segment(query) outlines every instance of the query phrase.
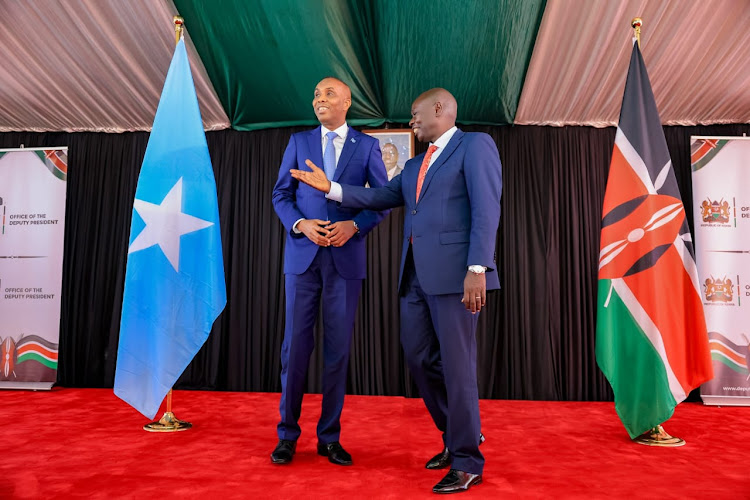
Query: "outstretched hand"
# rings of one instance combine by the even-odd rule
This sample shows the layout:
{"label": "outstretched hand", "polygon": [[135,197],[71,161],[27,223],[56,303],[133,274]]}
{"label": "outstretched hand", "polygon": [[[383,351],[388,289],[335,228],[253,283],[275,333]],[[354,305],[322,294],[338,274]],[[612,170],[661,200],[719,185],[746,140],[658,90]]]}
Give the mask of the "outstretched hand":
{"label": "outstretched hand", "polygon": [[325,193],[329,192],[331,187],[331,183],[327,178],[324,171],[315,165],[311,160],[307,159],[304,163],[312,170],[309,172],[295,169],[291,169],[290,173],[292,177],[316,189]]}

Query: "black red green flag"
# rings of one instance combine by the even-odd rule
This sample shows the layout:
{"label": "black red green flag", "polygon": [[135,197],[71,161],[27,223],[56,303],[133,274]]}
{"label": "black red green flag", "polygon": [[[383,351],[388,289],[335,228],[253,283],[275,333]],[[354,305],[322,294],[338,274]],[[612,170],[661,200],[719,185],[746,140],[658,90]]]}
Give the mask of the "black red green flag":
{"label": "black red green flag", "polygon": [[613,388],[617,413],[632,439],[669,419],[678,403],[684,400],[692,389],[711,379],[713,375],[692,240],[647,72],[638,44],[634,42],[611,163],[603,207],[599,270],[596,356],[598,364]]}

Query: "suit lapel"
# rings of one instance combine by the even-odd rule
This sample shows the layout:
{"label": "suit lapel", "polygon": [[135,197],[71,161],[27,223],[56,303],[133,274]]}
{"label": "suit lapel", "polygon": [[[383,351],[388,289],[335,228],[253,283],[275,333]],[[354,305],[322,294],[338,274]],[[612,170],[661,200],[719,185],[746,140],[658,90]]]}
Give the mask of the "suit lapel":
{"label": "suit lapel", "polygon": [[432,179],[441,166],[442,167],[455,150],[460,143],[464,134],[461,130],[457,130],[451,138],[451,139],[439,156],[429,168],[426,174],[420,193],[419,201],[423,199],[425,193],[429,186]]}
{"label": "suit lapel", "polygon": [[344,144],[332,181],[338,181],[357,147],[358,147],[360,142],[359,134],[360,133],[350,127],[347,136],[344,140]]}
{"label": "suit lapel", "polygon": [[321,169],[324,169],[322,154],[321,128],[320,126],[310,132],[308,139],[309,159],[317,166]]}

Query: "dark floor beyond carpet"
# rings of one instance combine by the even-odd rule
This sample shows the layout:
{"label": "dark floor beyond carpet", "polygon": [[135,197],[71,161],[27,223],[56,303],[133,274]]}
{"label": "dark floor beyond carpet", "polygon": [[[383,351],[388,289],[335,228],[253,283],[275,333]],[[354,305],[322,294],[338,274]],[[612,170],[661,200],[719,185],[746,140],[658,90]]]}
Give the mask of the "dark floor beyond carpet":
{"label": "dark floor beyond carpet", "polygon": [[[193,422],[194,429],[172,434],[148,433],[140,429],[147,420],[107,390],[57,388],[51,392],[0,391],[0,421],[2,428],[0,459],[0,498],[222,498],[437,498],[430,489],[446,472],[424,470],[424,462],[441,449],[441,440],[420,400],[395,397],[347,396],[342,422],[342,444],[353,456],[353,467],[337,467],[315,453],[315,425],[319,413],[320,395],[306,395],[301,422],[303,431],[293,463],[283,466],[271,465],[269,456],[276,443],[278,394],[175,391],[173,408],[177,417]],[[750,417],[750,407],[708,407],[693,403],[680,405],[665,429],[687,441],[686,447],[671,449],[650,448],[630,442],[610,403],[544,402],[482,400],[481,405],[482,427],[487,440],[481,449],[487,460],[483,482],[459,498],[750,498]]]}

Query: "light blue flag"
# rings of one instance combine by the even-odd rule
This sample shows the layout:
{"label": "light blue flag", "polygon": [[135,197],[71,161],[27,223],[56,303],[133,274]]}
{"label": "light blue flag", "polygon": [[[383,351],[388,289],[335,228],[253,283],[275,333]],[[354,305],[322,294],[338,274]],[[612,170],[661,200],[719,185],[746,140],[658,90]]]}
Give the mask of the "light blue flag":
{"label": "light blue flag", "polygon": [[215,181],[184,41],[177,44],[166,79],[140,173],[135,197],[130,236],[114,389],[115,394],[150,419],[155,416],[165,396],[205,342],[215,320],[226,304],[226,292]]}

